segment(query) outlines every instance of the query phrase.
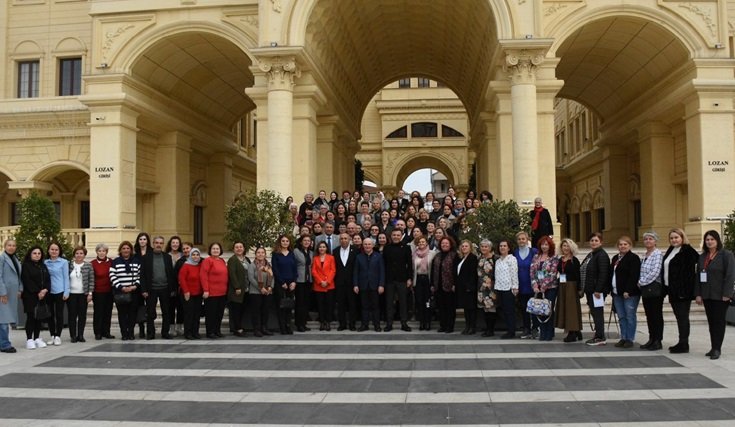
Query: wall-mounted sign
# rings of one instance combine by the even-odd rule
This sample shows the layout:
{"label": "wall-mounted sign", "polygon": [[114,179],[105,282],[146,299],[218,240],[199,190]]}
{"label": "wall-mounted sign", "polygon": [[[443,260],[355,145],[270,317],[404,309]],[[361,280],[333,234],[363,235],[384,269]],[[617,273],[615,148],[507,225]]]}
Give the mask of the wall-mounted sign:
{"label": "wall-mounted sign", "polygon": [[707,162],[707,164],[711,169],[712,172],[725,172],[727,167],[729,166],[729,161],[725,160],[711,160]]}
{"label": "wall-mounted sign", "polygon": [[115,171],[114,167],[104,166],[100,167],[95,167],[94,170],[95,174],[97,174],[97,177],[102,179],[111,178],[111,174]]}

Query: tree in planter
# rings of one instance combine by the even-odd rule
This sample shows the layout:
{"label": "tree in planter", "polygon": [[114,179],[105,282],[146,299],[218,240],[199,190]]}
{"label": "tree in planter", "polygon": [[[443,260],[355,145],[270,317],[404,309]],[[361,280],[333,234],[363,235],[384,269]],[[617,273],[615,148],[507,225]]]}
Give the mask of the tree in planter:
{"label": "tree in planter", "polygon": [[461,239],[467,239],[477,245],[484,239],[492,241],[495,248],[499,241],[505,239],[515,243],[515,235],[521,231],[525,231],[530,234],[531,228],[531,223],[529,210],[519,207],[517,203],[512,200],[508,200],[482,204],[479,208],[465,218],[466,226],[461,234]]}
{"label": "tree in planter", "polygon": [[727,219],[724,225],[724,236],[723,236],[725,248],[731,251],[735,251],[735,210],[729,214]]}
{"label": "tree in planter", "polygon": [[293,229],[293,221],[285,204],[285,200],[278,194],[270,190],[263,190],[259,192],[250,189],[240,198],[225,209],[226,234],[225,239],[231,242],[239,240],[244,242],[246,249],[261,245],[267,247],[271,247],[280,234],[290,234]]}
{"label": "tree in planter", "polygon": [[37,191],[32,191],[27,197],[18,202],[19,222],[20,227],[18,232],[15,237],[17,242],[18,248],[17,252],[22,259],[28,249],[35,245],[40,245],[45,251],[48,245],[52,242],[58,242],[62,248],[65,257],[71,257],[73,249],[61,233],[61,226],[59,222],[56,218],[56,212],[53,202],[49,199],[40,195]]}

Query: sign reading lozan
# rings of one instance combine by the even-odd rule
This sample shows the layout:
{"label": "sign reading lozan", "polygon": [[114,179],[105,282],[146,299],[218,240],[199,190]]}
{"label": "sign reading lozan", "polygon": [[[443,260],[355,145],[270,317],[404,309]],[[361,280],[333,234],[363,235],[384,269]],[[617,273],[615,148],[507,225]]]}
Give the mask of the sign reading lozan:
{"label": "sign reading lozan", "polygon": [[729,161],[725,160],[711,160],[707,162],[707,166],[711,167],[712,172],[724,172],[726,171],[726,167],[729,166]]}
{"label": "sign reading lozan", "polygon": [[102,166],[104,167],[96,167],[94,168],[94,172],[96,173],[98,178],[102,178],[103,179],[107,178],[111,178],[111,175],[114,171],[114,167],[106,167]]}

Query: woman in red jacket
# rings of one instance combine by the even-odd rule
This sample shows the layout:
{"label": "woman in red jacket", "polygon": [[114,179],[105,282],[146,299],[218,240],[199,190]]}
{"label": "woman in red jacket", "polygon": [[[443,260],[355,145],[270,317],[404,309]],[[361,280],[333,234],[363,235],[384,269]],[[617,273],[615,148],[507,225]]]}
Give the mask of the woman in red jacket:
{"label": "woman in red jacket", "polygon": [[209,257],[203,260],[201,268],[200,278],[203,290],[206,334],[207,338],[212,339],[223,337],[221,330],[221,325],[224,313],[228,288],[228,271],[226,263],[221,257],[222,251],[222,246],[216,242],[210,245],[208,253]]}
{"label": "woman in red jacket", "polygon": [[313,290],[316,294],[319,310],[320,330],[331,331],[330,323],[333,319],[334,305],[335,301],[334,292],[335,287],[334,280],[336,272],[336,264],[333,256],[328,253],[327,245],[325,241],[321,241],[317,246],[317,254],[312,263]]}
{"label": "woman in red jacket", "polygon": [[201,254],[200,250],[196,248],[192,248],[189,253],[189,256],[179,271],[178,280],[180,287],[180,294],[183,298],[184,324],[184,337],[188,340],[201,338],[199,334],[200,320],[200,314],[202,303],[202,295],[203,291],[200,278],[201,264]]}

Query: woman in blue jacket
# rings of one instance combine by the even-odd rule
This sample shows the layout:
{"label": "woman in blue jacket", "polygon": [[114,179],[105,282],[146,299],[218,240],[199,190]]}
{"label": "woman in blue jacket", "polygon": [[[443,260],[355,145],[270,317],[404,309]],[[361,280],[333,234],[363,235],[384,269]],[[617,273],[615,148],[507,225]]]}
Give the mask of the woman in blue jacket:
{"label": "woman in blue jacket", "polygon": [[44,262],[49,272],[50,278],[50,291],[48,297],[48,302],[52,315],[49,320],[49,329],[51,338],[48,344],[57,346],[61,345],[61,334],[63,329],[64,309],[66,300],[68,300],[70,294],[69,261],[64,258],[62,248],[57,242],[53,242],[47,246],[47,258]]}

